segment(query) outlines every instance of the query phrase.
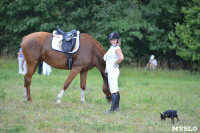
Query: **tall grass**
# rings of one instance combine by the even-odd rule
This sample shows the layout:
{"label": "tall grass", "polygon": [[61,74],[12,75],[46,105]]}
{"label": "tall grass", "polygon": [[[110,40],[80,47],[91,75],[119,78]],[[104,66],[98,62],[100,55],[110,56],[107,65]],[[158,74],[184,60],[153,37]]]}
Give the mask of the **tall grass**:
{"label": "tall grass", "polygon": [[80,98],[80,76],[78,75],[73,81],[63,96],[62,101],[60,105],[56,105],[56,99],[69,73],[69,71],[64,70],[52,69],[53,73],[49,76],[44,76],[40,75],[36,72],[32,79],[31,92],[33,103],[27,102],[23,97],[23,88],[24,80],[23,75],[19,75],[17,61],[13,60],[8,60],[0,59],[0,132],[25,132],[29,133],[42,132],[44,133],[55,132],[61,133],[72,132],[139,132],[143,133],[150,132],[154,133],[167,132],[172,132],[172,125],[170,119],[168,119],[164,122],[159,119],[160,112],[170,109],[174,109],[178,110],[180,121],[173,126],[188,126],[192,127],[197,126],[200,132],[200,105],[200,77],[199,73],[191,73],[187,71],[179,70],[174,71],[158,69],[154,71],[147,71],[147,70],[135,67],[125,67],[120,68],[119,87],[121,95],[120,108],[120,112],[113,114],[106,114],[103,112],[109,110],[110,106],[105,99],[105,96],[101,90],[103,82],[99,71],[96,68],[88,72],[86,90],[86,103],[81,105]]}

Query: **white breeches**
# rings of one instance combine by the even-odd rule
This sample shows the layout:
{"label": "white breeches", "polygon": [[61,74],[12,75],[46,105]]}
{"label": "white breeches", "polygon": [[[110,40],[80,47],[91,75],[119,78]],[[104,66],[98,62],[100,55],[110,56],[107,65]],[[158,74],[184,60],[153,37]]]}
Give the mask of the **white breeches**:
{"label": "white breeches", "polygon": [[108,81],[111,93],[117,93],[119,91],[118,84],[119,69],[117,68],[111,68],[113,69],[109,69],[108,72]]}
{"label": "white breeches", "polygon": [[52,71],[51,68],[51,66],[44,62],[43,63],[43,75],[45,75],[49,76]]}
{"label": "white breeches", "polygon": [[18,62],[19,64],[19,74],[23,73],[24,70],[25,74],[27,72],[26,61],[24,61],[23,65],[22,62],[24,58],[19,58]]}

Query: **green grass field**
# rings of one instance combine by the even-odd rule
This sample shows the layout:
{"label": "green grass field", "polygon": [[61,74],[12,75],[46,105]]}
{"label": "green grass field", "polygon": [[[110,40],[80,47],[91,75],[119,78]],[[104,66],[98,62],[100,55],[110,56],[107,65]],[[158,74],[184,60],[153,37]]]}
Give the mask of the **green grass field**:
{"label": "green grass field", "polygon": [[102,87],[103,81],[99,71],[95,68],[88,72],[86,90],[86,103],[81,105],[80,98],[80,78],[78,74],[64,94],[60,105],[55,104],[58,95],[68,75],[69,71],[64,70],[52,69],[53,73],[49,76],[44,76],[37,73],[32,77],[31,94],[34,103],[30,103],[25,100],[23,96],[23,92],[24,76],[18,74],[18,65],[16,60],[8,60],[0,59],[0,132],[11,133],[22,132],[33,133],[49,133],[84,132],[86,133],[91,132],[118,132],[129,133],[136,132],[145,133],[149,132],[153,133],[172,132],[172,126],[170,118],[164,122],[160,120],[160,112],[171,109],[178,110],[178,114],[180,120],[177,124],[176,119],[174,126],[184,126],[197,127],[200,133],[200,74],[198,73],[192,74],[186,71],[178,70],[177,71],[156,69],[156,71],[147,71],[140,68],[136,68],[126,67],[120,68],[119,86],[121,95],[120,108],[120,112],[113,114],[104,114],[104,111],[110,110],[110,104],[108,104],[102,91]]}

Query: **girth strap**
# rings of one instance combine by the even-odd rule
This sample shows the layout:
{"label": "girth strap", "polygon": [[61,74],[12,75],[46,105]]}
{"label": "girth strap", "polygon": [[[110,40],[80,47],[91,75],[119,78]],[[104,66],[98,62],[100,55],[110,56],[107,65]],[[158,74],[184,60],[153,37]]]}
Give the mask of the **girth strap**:
{"label": "girth strap", "polygon": [[68,62],[68,66],[69,70],[71,70],[73,62],[72,58],[72,54],[71,53],[67,54],[69,55],[67,61]]}

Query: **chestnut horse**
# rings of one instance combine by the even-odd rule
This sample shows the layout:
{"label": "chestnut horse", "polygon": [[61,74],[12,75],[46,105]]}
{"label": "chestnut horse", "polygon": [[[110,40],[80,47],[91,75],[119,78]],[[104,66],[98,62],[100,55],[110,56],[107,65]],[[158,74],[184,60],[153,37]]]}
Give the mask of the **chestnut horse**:
{"label": "chestnut horse", "polygon": [[[72,69],[71,70],[63,86],[63,87],[57,97],[57,103],[60,103],[64,92],[68,87],[77,74],[80,73],[80,78],[81,98],[81,102],[85,102],[85,91],[87,72],[93,68],[93,67],[97,67],[101,73],[103,80],[103,85],[102,89],[105,94],[109,102],[111,99],[111,95],[110,90],[108,84],[108,78],[106,73],[105,72],[105,62],[103,59],[103,57],[106,52],[102,46],[93,38],[90,35],[83,33],[81,34],[80,35],[80,46],[78,51],[72,55],[73,61]],[[51,49],[51,41],[53,36],[51,33],[43,32],[38,32],[27,35],[24,39],[21,44],[22,49],[27,63],[27,72],[24,78],[24,96],[28,101],[32,102],[30,91],[31,79],[37,68],[39,64],[43,61],[44,61],[51,66],[58,69],[68,69],[67,60],[66,54],[61,52],[55,51]]]}

